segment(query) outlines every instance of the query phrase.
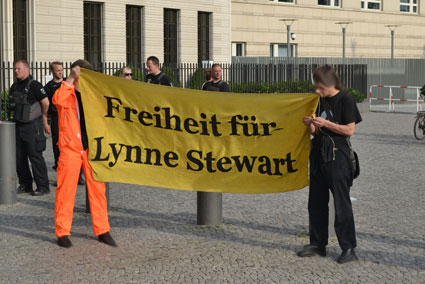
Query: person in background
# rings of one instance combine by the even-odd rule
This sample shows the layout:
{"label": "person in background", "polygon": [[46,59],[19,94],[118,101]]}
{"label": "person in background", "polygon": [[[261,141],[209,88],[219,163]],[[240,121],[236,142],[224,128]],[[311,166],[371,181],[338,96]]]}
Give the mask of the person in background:
{"label": "person in background", "polygon": [[120,77],[125,79],[130,80],[132,79],[132,69],[130,67],[126,66],[125,65],[122,69],[121,67],[120,73]]}
{"label": "person in background", "polygon": [[[17,81],[11,87],[10,91],[11,97],[11,109],[13,113],[13,120],[16,124],[16,155],[17,173],[19,181],[18,194],[25,193],[30,193],[35,196],[40,196],[50,192],[49,183],[46,164],[42,153],[46,148],[46,137],[44,133],[50,134],[51,130],[48,124],[47,114],[49,107],[49,101],[42,84],[32,78],[27,60],[19,60],[15,63],[14,70]],[[34,192],[32,187],[33,179],[37,187]],[[31,162],[32,174],[29,167],[29,160]]]}
{"label": "person in background", "polygon": [[48,114],[51,119],[51,123],[50,127],[51,127],[52,142],[54,157],[54,164],[53,169],[56,170],[59,157],[59,149],[57,145],[59,134],[58,122],[57,111],[56,106],[52,103],[52,99],[55,92],[60,86],[63,80],[64,80],[63,75],[63,63],[58,61],[53,61],[55,62],[50,63],[49,67],[50,71],[54,78],[43,87],[48,97],[49,101],[49,109]]}
{"label": "person in background", "polygon": [[147,83],[156,84],[167,86],[172,86],[172,83],[169,77],[160,70],[159,65],[159,60],[156,56],[151,56],[147,58],[146,64],[147,70],[149,74],[146,77],[146,81]]}
{"label": "person in background", "polygon": [[310,243],[296,254],[300,257],[308,257],[316,255],[326,256],[326,247],[328,243],[329,199],[329,191],[333,193],[335,210],[335,220],[334,227],[342,252],[336,261],[341,264],[358,259],[354,250],[357,245],[356,240],[354,219],[350,195],[350,188],[352,184],[354,175],[352,169],[349,152],[348,138],[354,134],[355,125],[362,120],[354,98],[342,90],[341,83],[334,69],[329,65],[324,65],[317,68],[313,74],[314,85],[316,92],[321,96],[319,105],[315,117],[304,117],[303,122],[314,137],[312,141],[310,156],[310,181],[308,207],[310,222]]}
{"label": "person in background", "polygon": [[107,209],[106,188],[104,183],[93,179],[91,167],[88,160],[88,139],[86,129],[84,112],[78,80],[80,73],[80,68],[95,70],[87,60],[77,60],[71,66],[71,73],[56,92],[53,98],[53,102],[57,107],[59,122],[59,140],[58,144],[61,153],[59,157],[57,172],[58,176],[55,203],[55,231],[57,238],[57,244],[62,247],[68,248],[72,246],[71,240],[69,239],[73,216],[74,203],[77,186],[78,178],[81,168],[83,168],[87,183],[87,187],[93,230],[99,241],[112,246],[117,246],[110,234],[110,228]]}
{"label": "person in background", "polygon": [[212,80],[209,82],[207,82],[203,85],[202,90],[210,91],[223,92],[230,92],[230,90],[229,86],[226,82],[222,80],[222,67],[218,64],[213,64],[212,69]]}
{"label": "person in background", "polygon": [[201,89],[202,91],[206,83],[210,82],[211,80],[212,82],[212,70],[210,69],[206,69],[204,73],[204,78],[205,80],[201,87]]}

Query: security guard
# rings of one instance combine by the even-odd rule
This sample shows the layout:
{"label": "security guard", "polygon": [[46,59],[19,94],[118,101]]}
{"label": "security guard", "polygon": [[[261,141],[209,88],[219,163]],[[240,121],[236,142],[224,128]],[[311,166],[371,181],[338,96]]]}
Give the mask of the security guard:
{"label": "security guard", "polygon": [[[12,119],[16,124],[16,149],[17,171],[19,181],[18,194],[23,193],[30,193],[36,196],[44,195],[50,192],[46,164],[44,159],[42,153],[46,148],[46,139],[44,131],[50,135],[50,127],[47,122],[47,113],[49,106],[49,101],[41,83],[35,81],[29,73],[29,63],[25,60],[20,60],[15,63],[14,69],[17,80],[11,87],[10,92],[10,104],[12,115]],[[38,188],[34,192],[32,186],[33,178]],[[28,159],[30,160],[32,168],[32,175],[29,166]]]}

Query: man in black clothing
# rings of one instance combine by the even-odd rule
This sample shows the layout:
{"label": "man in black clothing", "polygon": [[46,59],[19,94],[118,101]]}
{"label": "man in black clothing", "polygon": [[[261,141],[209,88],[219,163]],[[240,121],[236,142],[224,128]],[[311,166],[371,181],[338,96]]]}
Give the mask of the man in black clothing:
{"label": "man in black clothing", "polygon": [[52,103],[52,99],[55,92],[61,85],[62,81],[64,80],[63,75],[63,66],[62,62],[55,61],[51,63],[49,67],[52,74],[54,78],[43,87],[48,97],[50,103],[49,108],[48,114],[51,119],[51,127],[52,143],[55,163],[53,167],[56,170],[59,157],[59,149],[57,144],[59,137],[59,131],[57,111],[56,106]]}
{"label": "man in black clothing", "polygon": [[172,86],[172,83],[170,79],[166,74],[162,73],[160,69],[159,68],[159,60],[156,56],[151,56],[147,58],[146,66],[149,74],[146,77],[146,82],[149,83],[167,86]]}
{"label": "man in black clothing", "polygon": [[229,86],[226,82],[221,79],[222,77],[222,67],[218,64],[214,64],[212,67],[212,76],[213,80],[204,84],[202,90],[212,91],[223,92],[230,92],[230,90]]}
{"label": "man in black clothing", "polygon": [[[49,101],[41,83],[35,81],[29,73],[29,66],[27,61],[20,60],[15,63],[14,69],[17,80],[10,88],[11,100],[11,108],[13,116],[13,121],[16,122],[16,150],[17,172],[19,181],[18,194],[23,193],[32,193],[32,195],[39,196],[50,192],[46,164],[44,159],[42,153],[46,148],[46,138],[43,131],[50,134],[51,130],[47,122],[47,114],[49,106]],[[32,186],[33,178],[38,188],[34,192]],[[32,175],[29,166],[28,158],[31,162],[32,170]]]}

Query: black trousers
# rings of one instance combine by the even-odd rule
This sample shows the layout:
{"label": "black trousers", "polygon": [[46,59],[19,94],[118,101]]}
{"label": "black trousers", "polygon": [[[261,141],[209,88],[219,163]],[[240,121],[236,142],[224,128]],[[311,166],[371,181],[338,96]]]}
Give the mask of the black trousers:
{"label": "black trousers", "polygon": [[[24,124],[20,123],[16,123],[16,154],[17,172],[20,185],[24,186],[27,191],[31,191],[33,180],[35,181],[38,189],[44,189],[49,190],[49,183],[46,164],[42,153],[46,148],[46,136],[45,138],[41,117],[29,123]],[[32,175],[29,166],[29,161],[31,161]]]}
{"label": "black trousers", "polygon": [[[335,222],[334,226],[340,247],[344,250],[357,247],[356,241],[354,219],[350,197],[351,173],[351,169],[348,160],[340,150],[335,150],[335,160],[327,163],[322,163],[316,168],[310,168],[310,184],[308,208],[311,226],[310,227],[310,244],[325,247],[328,243],[329,207],[328,208],[329,198],[329,189],[332,193],[334,198],[335,214]],[[318,165],[317,163],[311,162],[311,165]]]}
{"label": "black trousers", "polygon": [[51,114],[51,127],[52,145],[55,163],[54,161],[54,168],[56,169],[58,165],[58,161],[60,153],[59,148],[57,145],[59,138],[59,132],[58,119],[57,112]]}

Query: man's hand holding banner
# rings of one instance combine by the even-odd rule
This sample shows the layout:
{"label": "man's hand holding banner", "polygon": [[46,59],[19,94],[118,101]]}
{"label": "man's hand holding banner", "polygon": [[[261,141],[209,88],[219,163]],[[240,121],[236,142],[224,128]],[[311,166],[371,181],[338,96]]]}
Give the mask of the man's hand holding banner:
{"label": "man's hand holding banner", "polygon": [[312,116],[317,106],[319,96],[314,94],[248,94],[220,93],[168,87],[121,79],[87,70],[83,70],[79,79],[89,141],[89,156],[95,179],[107,182],[119,182],[186,190],[237,193],[273,193],[300,189],[308,185],[308,164],[310,145],[310,136],[301,119],[305,116]]}

